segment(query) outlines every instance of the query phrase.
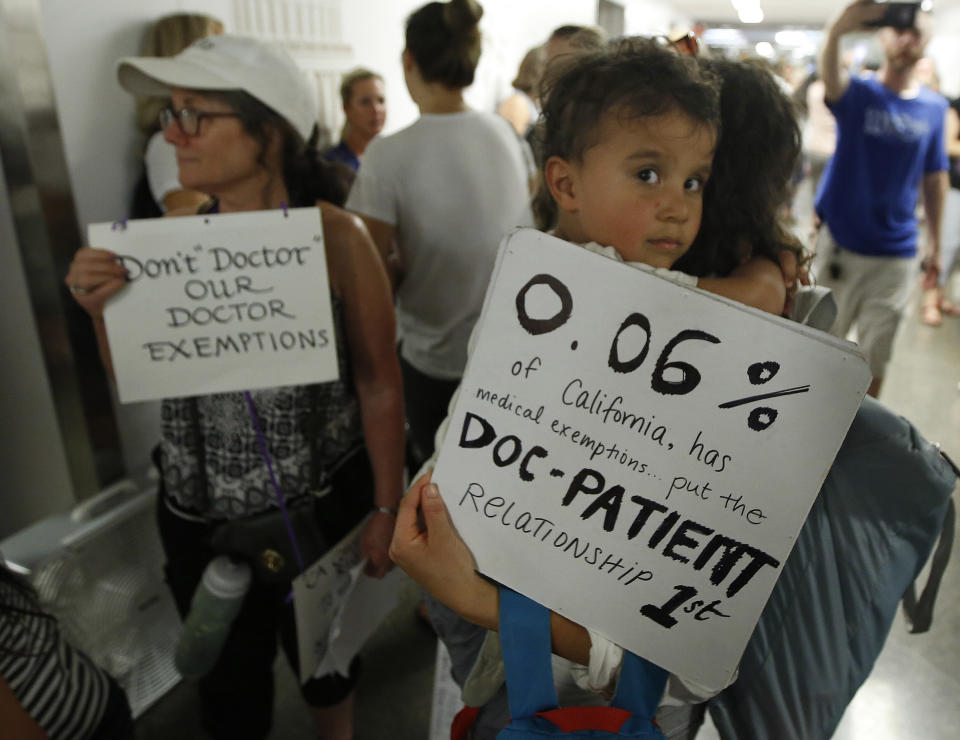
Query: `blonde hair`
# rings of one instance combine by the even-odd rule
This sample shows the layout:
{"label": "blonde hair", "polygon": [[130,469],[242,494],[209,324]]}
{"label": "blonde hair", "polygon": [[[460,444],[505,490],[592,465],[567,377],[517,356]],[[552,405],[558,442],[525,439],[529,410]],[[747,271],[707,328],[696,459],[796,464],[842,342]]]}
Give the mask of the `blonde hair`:
{"label": "blonde hair", "polygon": [[[223,33],[224,25],[220,20],[208,15],[196,13],[177,13],[160,18],[149,26],[141,44],[140,55],[151,57],[171,57],[177,55],[197,40]],[[160,111],[167,103],[166,98],[150,97],[142,97],[137,99],[136,110],[137,128],[148,138],[159,129],[157,119]]]}
{"label": "blonde hair", "polygon": [[340,93],[343,107],[346,108],[352,98],[353,88],[356,83],[369,79],[375,79],[383,81],[382,76],[366,68],[358,67],[344,74],[340,88]]}

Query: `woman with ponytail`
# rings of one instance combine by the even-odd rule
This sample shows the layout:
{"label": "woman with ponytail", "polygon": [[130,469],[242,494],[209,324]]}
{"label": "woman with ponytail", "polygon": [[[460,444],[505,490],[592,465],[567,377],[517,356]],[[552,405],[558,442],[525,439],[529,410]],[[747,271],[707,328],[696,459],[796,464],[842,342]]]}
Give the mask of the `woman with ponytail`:
{"label": "woman with ponytail", "polygon": [[[373,510],[361,539],[367,574],[382,578],[391,566],[387,552],[402,489],[403,413],[400,371],[394,349],[395,324],[390,285],[377,251],[361,221],[341,210],[351,172],[318,156],[315,95],[288,53],[255,40],[224,35],[199,41],[173,59],[135,58],[122,60],[117,70],[121,85],[134,94],[165,95],[171,103],[160,115],[165,138],[176,147],[181,183],[211,197],[199,212],[220,213],[314,206],[320,208],[340,367],[340,380],[317,385],[273,388],[250,393],[287,503],[330,497],[323,509],[331,519],[349,519],[347,530]],[[166,576],[181,614],[186,614],[203,571],[213,557],[210,535],[224,521],[253,517],[276,508],[276,497],[242,393],[163,400],[162,439],[156,458],[162,476],[157,518],[167,558]],[[295,673],[298,654],[290,584],[253,582],[216,665],[199,682],[203,726],[213,738],[259,740],[269,734],[273,703],[273,667],[278,635]],[[125,271],[115,254],[87,246],[77,251],[66,280],[79,304],[92,316],[105,366],[112,363],[102,318],[104,303],[125,286]],[[301,687],[322,740],[348,740],[352,737],[353,693],[359,664],[355,659],[347,677],[336,674],[311,679]]]}
{"label": "woman with ponytail", "polygon": [[513,227],[531,225],[528,184],[531,175],[520,143],[509,123],[494,114],[471,110],[464,101],[464,90],[472,83],[481,52],[481,36],[478,24],[484,10],[474,0],[427,3],[408,17],[402,58],[406,87],[420,111],[419,119],[401,132],[374,140],[368,148],[346,206],[363,217],[390,272],[396,295],[411,462],[417,467],[432,454],[435,429],[446,415],[447,403],[465,368],[467,339],[477,319],[501,238]]}

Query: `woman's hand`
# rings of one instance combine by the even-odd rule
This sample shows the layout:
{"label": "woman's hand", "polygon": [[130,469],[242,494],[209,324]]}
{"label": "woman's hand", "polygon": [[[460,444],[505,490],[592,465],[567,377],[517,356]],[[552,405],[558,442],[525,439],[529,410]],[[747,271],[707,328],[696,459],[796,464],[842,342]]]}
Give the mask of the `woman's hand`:
{"label": "woman's hand", "polygon": [[389,553],[390,546],[396,521],[395,515],[380,511],[374,511],[361,537],[361,551],[367,562],[364,572],[369,576],[375,578],[383,578],[393,567]]}
{"label": "woman's hand", "polygon": [[786,297],[781,315],[789,316],[793,308],[793,304],[797,291],[801,285],[810,286],[810,276],[805,266],[801,266],[796,253],[789,249],[783,248],[778,255],[778,260],[786,291]]}
{"label": "woman's hand", "polygon": [[79,305],[95,320],[102,319],[104,306],[109,299],[115,295],[127,284],[127,272],[117,255],[107,250],[88,247],[81,247],[76,253],[65,278],[65,282]]}
{"label": "woman's hand", "polygon": [[477,574],[473,557],[463,540],[455,530],[439,491],[428,473],[415,482],[401,502],[390,552],[392,560],[437,599],[467,619],[482,626],[495,629],[498,621],[498,597],[496,588]]}

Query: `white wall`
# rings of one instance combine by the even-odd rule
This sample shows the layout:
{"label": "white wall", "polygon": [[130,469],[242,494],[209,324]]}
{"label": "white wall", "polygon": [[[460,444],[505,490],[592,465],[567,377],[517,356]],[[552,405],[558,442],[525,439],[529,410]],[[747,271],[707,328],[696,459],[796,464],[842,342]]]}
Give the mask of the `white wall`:
{"label": "white wall", "polygon": [[[492,110],[498,100],[510,93],[510,83],[524,54],[532,47],[544,42],[553,28],[565,24],[593,24],[596,18],[596,0],[483,0],[484,14],[480,24],[484,37],[484,45],[475,83],[467,92],[468,103],[477,108]],[[391,3],[380,0],[351,0],[344,4],[344,25],[346,37],[353,49],[355,63],[375,70],[384,75],[388,97],[388,115],[385,133],[393,132],[412,123],[417,118],[417,110],[407,93],[404,85],[400,59],[404,44],[404,28],[406,17],[424,3],[419,0],[397,0]]]}
{"label": "white wall", "polygon": [[676,29],[688,30],[691,24],[690,19],[664,0],[628,0],[625,4],[625,34],[630,35],[644,35],[667,34]]}

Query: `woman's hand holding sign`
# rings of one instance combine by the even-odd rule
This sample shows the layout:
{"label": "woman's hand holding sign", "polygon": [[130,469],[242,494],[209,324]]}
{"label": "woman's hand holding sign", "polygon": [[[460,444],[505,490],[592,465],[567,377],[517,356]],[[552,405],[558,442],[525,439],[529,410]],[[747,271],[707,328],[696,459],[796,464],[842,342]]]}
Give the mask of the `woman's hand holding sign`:
{"label": "woman's hand holding sign", "polygon": [[102,319],[105,303],[126,284],[127,272],[116,254],[106,250],[89,247],[81,247],[76,253],[65,278],[65,282],[79,305],[95,320]]}
{"label": "woman's hand holding sign", "polygon": [[92,317],[101,361],[110,377],[114,377],[113,363],[103,319],[103,313],[106,303],[126,285],[128,274],[117,254],[107,250],[83,246],[75,254],[65,278],[65,282],[75,300]]}

